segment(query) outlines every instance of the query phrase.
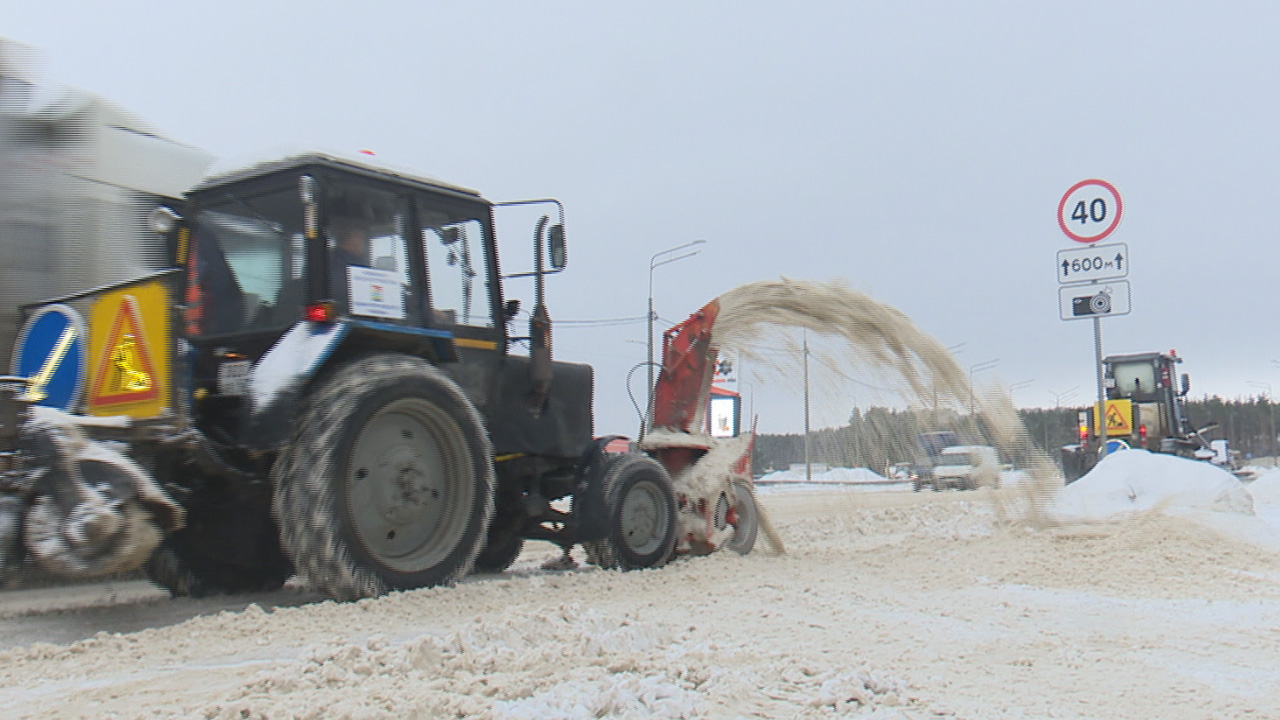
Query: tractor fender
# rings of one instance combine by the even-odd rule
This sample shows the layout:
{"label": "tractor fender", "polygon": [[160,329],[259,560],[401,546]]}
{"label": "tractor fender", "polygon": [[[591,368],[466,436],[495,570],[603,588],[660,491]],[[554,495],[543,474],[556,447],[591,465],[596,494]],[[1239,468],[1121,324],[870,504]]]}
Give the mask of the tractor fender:
{"label": "tractor fender", "polygon": [[241,438],[246,445],[260,449],[278,447],[288,442],[298,405],[310,384],[338,356],[348,358],[372,349],[394,350],[422,357],[435,364],[458,361],[458,357],[453,334],[448,331],[400,326],[349,318],[334,322],[300,321],[271,346],[250,369],[248,384],[249,394],[247,431]]}
{"label": "tractor fender", "polygon": [[608,509],[603,484],[605,470],[610,454],[605,450],[612,441],[627,438],[619,435],[609,435],[598,438],[591,442],[581,455],[576,469],[573,498],[574,541],[580,542],[604,539],[608,534]]}
{"label": "tractor fender", "polygon": [[267,447],[277,445],[287,440],[295,408],[305,387],[324,366],[348,334],[350,328],[344,323],[328,323],[300,321],[274,343],[250,370],[248,383],[249,395],[249,414],[245,439],[252,438],[254,446]]}

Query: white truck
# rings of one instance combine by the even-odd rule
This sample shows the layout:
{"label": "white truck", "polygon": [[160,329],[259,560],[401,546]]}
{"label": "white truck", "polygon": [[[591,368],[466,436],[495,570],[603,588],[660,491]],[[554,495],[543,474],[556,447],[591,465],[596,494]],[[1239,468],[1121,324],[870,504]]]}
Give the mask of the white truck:
{"label": "white truck", "polygon": [[962,490],[974,490],[980,487],[1000,487],[1000,465],[996,449],[988,446],[966,445],[946,447],[941,452],[933,471],[933,490],[938,491],[952,487]]}

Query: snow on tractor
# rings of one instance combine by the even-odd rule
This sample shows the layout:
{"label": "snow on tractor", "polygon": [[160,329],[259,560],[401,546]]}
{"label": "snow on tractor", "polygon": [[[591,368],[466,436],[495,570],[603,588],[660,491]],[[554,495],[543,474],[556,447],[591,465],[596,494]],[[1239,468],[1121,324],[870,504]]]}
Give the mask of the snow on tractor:
{"label": "snow on tractor", "polygon": [[[588,560],[608,569],[660,567],[679,552],[751,551],[761,519],[751,491],[751,435],[719,440],[706,433],[706,408],[716,349],[710,344],[715,302],[667,333],[651,428],[637,452],[607,452],[616,436],[594,437],[591,366],[551,359],[551,318],[544,301],[545,277],[565,269],[567,254],[560,202],[492,203],[471,189],[349,158],[308,153],[207,179],[149,214],[152,233],[114,237],[120,252],[145,250],[157,261],[150,272],[41,299],[22,298],[12,373],[0,385],[0,576],[28,566],[73,579],[139,569],[176,596],[272,589],[296,573],[334,599],[356,599],[396,590],[451,583],[470,571],[502,571],[516,559],[527,539],[585,548]],[[533,270],[503,276],[497,248],[495,215],[509,208],[532,209]],[[512,331],[521,303],[506,294],[511,277],[534,285],[526,336]],[[74,267],[60,267],[59,278],[93,277]]]}

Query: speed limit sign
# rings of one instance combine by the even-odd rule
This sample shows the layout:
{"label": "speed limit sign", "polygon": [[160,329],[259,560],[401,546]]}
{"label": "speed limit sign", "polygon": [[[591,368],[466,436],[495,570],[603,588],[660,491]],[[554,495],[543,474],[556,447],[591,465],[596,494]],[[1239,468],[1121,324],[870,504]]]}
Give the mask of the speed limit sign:
{"label": "speed limit sign", "polygon": [[1113,185],[1103,180],[1089,179],[1073,185],[1061,199],[1058,210],[1058,219],[1061,228],[1068,237],[1078,242],[1090,244],[1100,241],[1113,232],[1121,219],[1123,207],[1120,195]]}

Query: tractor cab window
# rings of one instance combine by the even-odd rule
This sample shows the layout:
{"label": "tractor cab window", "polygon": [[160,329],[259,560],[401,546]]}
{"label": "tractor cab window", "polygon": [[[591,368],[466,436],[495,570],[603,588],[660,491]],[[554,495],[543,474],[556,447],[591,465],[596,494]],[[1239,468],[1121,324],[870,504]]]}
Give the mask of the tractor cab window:
{"label": "tractor cab window", "polygon": [[327,233],[330,256],[329,290],[342,308],[352,315],[366,317],[379,321],[414,322],[417,313],[410,280],[409,257],[405,235],[406,215],[403,201],[392,193],[359,186],[345,186],[335,191],[330,208],[330,221]]}
{"label": "tractor cab window", "polygon": [[459,325],[481,327],[493,327],[493,314],[490,298],[485,257],[485,225],[477,218],[420,206],[419,210],[431,292],[432,324],[439,326]]}
{"label": "tractor cab window", "polygon": [[1156,365],[1150,361],[1139,362],[1118,362],[1112,364],[1111,371],[1114,384],[1111,395],[1112,398],[1131,398],[1137,401],[1149,401],[1157,389]]}
{"label": "tractor cab window", "polygon": [[301,228],[302,210],[295,190],[243,196],[228,194],[200,207],[194,214],[191,250],[188,256],[185,322],[188,334],[213,336],[288,326],[300,316],[303,300],[302,280],[304,267],[303,238]]}

